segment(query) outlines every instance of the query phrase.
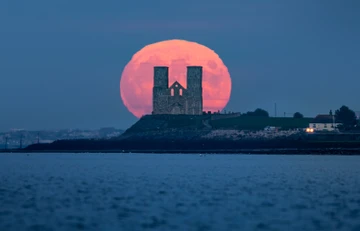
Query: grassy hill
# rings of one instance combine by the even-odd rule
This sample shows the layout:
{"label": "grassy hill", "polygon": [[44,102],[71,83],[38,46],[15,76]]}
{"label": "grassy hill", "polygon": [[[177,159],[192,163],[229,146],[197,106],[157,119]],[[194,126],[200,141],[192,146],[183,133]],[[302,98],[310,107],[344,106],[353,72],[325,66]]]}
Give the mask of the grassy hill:
{"label": "grassy hill", "polygon": [[205,127],[202,121],[209,120],[210,117],[205,115],[198,116],[186,115],[148,115],[144,116],[127,130],[126,130],[125,134],[139,132],[157,131],[161,131],[167,129],[186,129],[193,130],[202,129]]}
{"label": "grassy hill", "polygon": [[272,117],[240,116],[227,119],[225,114],[223,119],[217,115],[216,119],[212,119],[212,115],[202,115],[198,116],[186,115],[147,115],[144,116],[124,133],[126,134],[140,132],[160,131],[177,129],[186,130],[198,130],[221,129],[255,130],[262,130],[267,126],[272,126],[279,127],[284,130],[308,127],[312,118],[304,118],[300,119],[288,118]]}
{"label": "grassy hill", "polygon": [[279,127],[284,130],[300,128],[308,128],[309,124],[313,118],[305,118],[297,119],[293,118],[275,117],[268,117],[246,116],[238,116],[240,117],[222,119],[214,120],[210,121],[210,125],[215,129],[227,129],[252,130],[259,130],[263,129],[267,126]]}

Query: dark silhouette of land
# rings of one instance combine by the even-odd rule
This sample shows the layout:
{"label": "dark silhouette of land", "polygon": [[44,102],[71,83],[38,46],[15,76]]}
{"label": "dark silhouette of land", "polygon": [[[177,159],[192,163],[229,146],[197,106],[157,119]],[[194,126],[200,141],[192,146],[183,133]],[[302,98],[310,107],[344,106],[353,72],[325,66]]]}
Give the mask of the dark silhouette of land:
{"label": "dark silhouette of land", "polygon": [[173,153],[241,153],[312,154],[360,154],[360,135],[358,121],[354,112],[345,106],[336,111],[333,118],[331,110],[328,116],[341,125],[338,129],[327,131],[305,132],[310,123],[314,123],[317,118],[305,118],[299,113],[295,113],[293,117],[272,117],[264,110],[260,109],[242,114],[238,113],[229,113],[225,114],[215,113],[205,113],[201,115],[146,115],[119,136],[107,139],[94,139],[60,140],[51,143],[43,144],[39,143],[31,145],[23,149],[9,150],[3,150],[2,152],[110,152]]}
{"label": "dark silhouette of land", "polygon": [[[10,150],[14,152],[101,152],[124,153],[128,152],[151,153],[239,153],[278,154],[360,154],[360,134],[355,132],[344,132],[340,133],[322,132],[309,134],[303,131],[308,125],[312,118],[276,118],[256,116],[242,116],[229,114],[223,115],[212,115],[207,114],[198,116],[182,115],[151,115],[145,116],[118,137],[109,139],[60,140],[47,144],[34,144],[20,150]],[[281,127],[280,130],[263,131],[265,126]]]}
{"label": "dark silhouette of land", "polygon": [[127,140],[63,140],[48,144],[34,144],[22,150],[28,152],[108,152],[125,153],[129,152],[154,153],[235,153],[284,154],[360,154],[359,142],[339,141],[335,141],[331,142],[327,141],[301,140],[282,140],[282,139],[267,141],[240,141],[212,140],[204,141],[196,140],[192,141],[184,140],[175,140],[156,141],[150,140],[135,140],[131,141]]}

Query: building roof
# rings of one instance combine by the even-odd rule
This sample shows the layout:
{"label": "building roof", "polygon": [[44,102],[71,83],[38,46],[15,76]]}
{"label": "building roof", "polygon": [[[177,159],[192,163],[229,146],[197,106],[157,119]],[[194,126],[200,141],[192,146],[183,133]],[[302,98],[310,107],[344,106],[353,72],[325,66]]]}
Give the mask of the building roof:
{"label": "building roof", "polygon": [[178,81],[176,81],[168,88],[171,89],[169,88],[174,88],[178,87],[178,88],[186,90]]}
{"label": "building roof", "polygon": [[327,114],[319,114],[321,115],[317,115],[311,122],[312,123],[331,123],[336,122],[334,123],[338,123],[340,122],[336,121],[336,118],[334,122],[333,117],[334,116]]}

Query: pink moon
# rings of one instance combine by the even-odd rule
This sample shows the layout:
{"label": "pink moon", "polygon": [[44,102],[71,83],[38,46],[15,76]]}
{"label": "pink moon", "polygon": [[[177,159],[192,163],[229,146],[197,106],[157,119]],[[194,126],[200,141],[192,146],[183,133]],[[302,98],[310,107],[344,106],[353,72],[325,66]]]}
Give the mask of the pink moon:
{"label": "pink moon", "polygon": [[214,51],[207,47],[198,43],[184,40],[167,40],[148,45],[143,48],[134,54],[132,58],[125,67],[122,73],[120,83],[120,93],[123,103],[132,114],[139,118],[146,114],[151,114],[152,108],[153,66],[169,66],[169,85],[177,81],[186,88],[186,76],[187,66],[203,66],[203,110],[215,112],[224,109],[230,99],[231,89],[231,79],[228,69],[220,58]]}

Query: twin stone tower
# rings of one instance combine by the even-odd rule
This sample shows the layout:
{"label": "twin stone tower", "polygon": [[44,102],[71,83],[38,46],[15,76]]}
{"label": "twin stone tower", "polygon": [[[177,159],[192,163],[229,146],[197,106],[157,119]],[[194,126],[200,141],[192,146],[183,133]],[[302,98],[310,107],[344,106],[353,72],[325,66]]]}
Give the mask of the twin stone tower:
{"label": "twin stone tower", "polygon": [[164,66],[155,66],[154,70],[153,102],[153,110],[152,114],[176,114],[199,115],[203,113],[202,81],[202,66],[187,66],[187,90],[176,80],[169,88],[169,68]]}

